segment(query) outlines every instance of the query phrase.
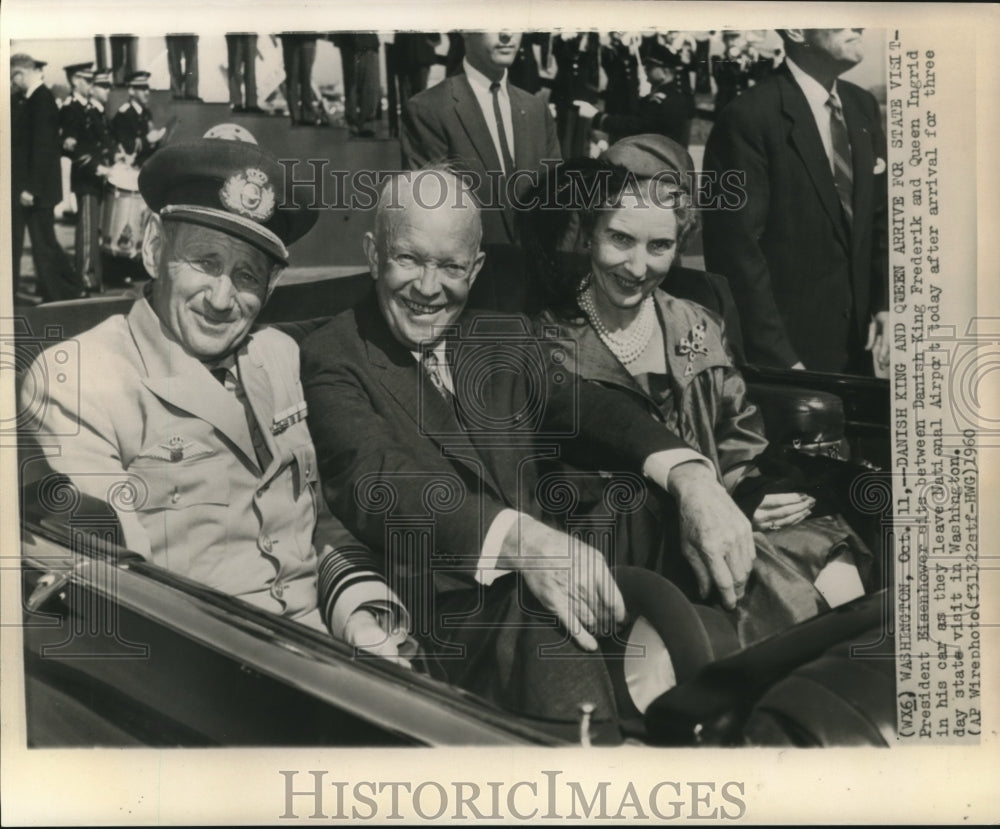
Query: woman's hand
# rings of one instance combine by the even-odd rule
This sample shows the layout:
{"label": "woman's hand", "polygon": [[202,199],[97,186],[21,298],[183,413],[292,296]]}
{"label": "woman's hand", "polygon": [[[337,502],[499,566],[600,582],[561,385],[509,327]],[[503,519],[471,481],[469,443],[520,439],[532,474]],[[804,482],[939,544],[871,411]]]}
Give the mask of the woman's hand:
{"label": "woman's hand", "polygon": [[752,521],[754,529],[760,531],[769,531],[796,524],[806,518],[812,510],[816,503],[815,499],[802,493],[772,493],[765,496],[760,505],[754,513]]}

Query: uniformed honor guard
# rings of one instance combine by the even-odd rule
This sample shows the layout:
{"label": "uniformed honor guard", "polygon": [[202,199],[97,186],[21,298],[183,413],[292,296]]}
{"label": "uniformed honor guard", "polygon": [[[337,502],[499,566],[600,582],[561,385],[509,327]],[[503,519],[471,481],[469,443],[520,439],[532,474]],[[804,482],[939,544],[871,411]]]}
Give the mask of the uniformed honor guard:
{"label": "uniformed honor guard", "polygon": [[165,128],[153,129],[152,114],[148,106],[150,94],[149,83],[150,73],[146,71],[138,71],[130,74],[126,80],[129,98],[117,111],[111,122],[111,132],[120,152],[131,165],[138,167],[154,152],[165,133]]}
{"label": "uniformed honor guard", "polygon": [[[72,140],[72,148],[66,153],[71,160],[71,186],[77,200],[78,214],[75,237],[75,267],[89,289],[102,288],[103,276],[100,252],[100,219],[106,179],[112,162],[113,144],[105,114],[105,105],[110,95],[111,73],[107,71],[93,75],[90,91],[81,121],[75,111],[64,131],[64,151],[67,143]],[[64,111],[71,105],[77,107],[78,101],[75,95],[73,101],[64,107]]]}
{"label": "uniformed honor guard", "polygon": [[84,128],[94,74],[92,61],[63,67],[71,90],[71,96],[63,101],[59,113],[59,124],[62,137],[62,154],[71,157],[80,135]]}
{"label": "uniformed honor guard", "polygon": [[592,117],[591,128],[609,132],[609,139],[612,144],[625,137],[650,133],[663,135],[686,147],[690,131],[689,101],[677,86],[675,69],[658,56],[648,54],[642,62],[651,87],[651,92],[640,100],[637,115],[600,113],[596,109],[585,106],[586,102],[576,101],[582,115]]}
{"label": "uniformed honor guard", "polygon": [[637,43],[631,38],[626,40],[623,32],[610,32],[610,43],[601,46],[601,64],[607,78],[607,84],[604,97],[605,103],[604,112],[610,115],[637,115],[639,108],[640,96],[639,91],[640,83],[637,50]]}

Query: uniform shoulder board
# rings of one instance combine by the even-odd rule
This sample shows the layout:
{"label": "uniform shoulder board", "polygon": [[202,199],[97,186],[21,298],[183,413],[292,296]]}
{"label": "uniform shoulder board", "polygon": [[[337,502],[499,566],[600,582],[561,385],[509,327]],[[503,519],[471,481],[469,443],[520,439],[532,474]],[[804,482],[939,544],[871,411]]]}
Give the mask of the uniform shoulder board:
{"label": "uniform shoulder board", "polygon": [[118,112],[121,113],[125,112],[130,108],[130,104],[129,102],[125,102],[119,107]]}

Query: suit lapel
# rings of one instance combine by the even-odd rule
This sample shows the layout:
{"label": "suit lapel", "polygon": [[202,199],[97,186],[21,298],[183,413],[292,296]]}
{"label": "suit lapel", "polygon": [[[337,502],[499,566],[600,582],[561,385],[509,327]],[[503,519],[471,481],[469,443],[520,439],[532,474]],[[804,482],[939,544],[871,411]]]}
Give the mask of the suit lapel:
{"label": "suit lapel", "polygon": [[[853,184],[852,202],[853,212],[856,220],[861,219],[866,215],[865,208],[872,203],[874,178],[873,171],[875,162],[873,144],[873,138],[868,120],[857,105],[854,97],[841,88],[840,94],[852,152]],[[853,239],[860,240],[864,234],[856,233]]]}
{"label": "suit lapel", "polygon": [[451,88],[456,115],[466,132],[486,170],[501,170],[502,166],[487,125],[486,118],[472,90],[470,83],[463,73],[450,79]]}
{"label": "suit lapel", "polygon": [[210,424],[228,439],[243,455],[245,460],[256,467],[256,458],[244,411],[237,399],[212,377],[207,368],[199,361],[185,352],[165,331],[146,300],[136,301],[128,317],[129,327],[147,373],[143,381],[146,387],[164,402],[182,410]]}
{"label": "suit lapel", "polygon": [[[486,171],[501,171],[503,167],[487,125],[486,116],[483,112],[467,78],[463,73],[451,78],[451,86],[456,114]],[[525,116],[523,110],[515,106],[511,95],[512,122],[514,137],[514,146],[512,150],[515,160],[515,166],[520,170],[522,161],[517,154],[524,152],[523,123]],[[512,219],[505,208],[501,214],[509,238],[514,238],[514,229]],[[508,81],[508,95],[511,89]]]}
{"label": "suit lapel", "polygon": [[400,410],[411,420],[420,436],[444,451],[443,456],[464,466],[499,492],[491,475],[482,463],[479,453],[460,424],[452,403],[443,398],[417,363],[412,353],[396,341],[387,327],[375,302],[371,300],[360,306],[356,312],[361,335],[373,373]]}
{"label": "suit lapel", "polygon": [[791,122],[789,137],[806,168],[822,204],[842,241],[847,244],[846,229],[830,166],[814,117],[807,100],[786,66],[777,73],[783,113]]}

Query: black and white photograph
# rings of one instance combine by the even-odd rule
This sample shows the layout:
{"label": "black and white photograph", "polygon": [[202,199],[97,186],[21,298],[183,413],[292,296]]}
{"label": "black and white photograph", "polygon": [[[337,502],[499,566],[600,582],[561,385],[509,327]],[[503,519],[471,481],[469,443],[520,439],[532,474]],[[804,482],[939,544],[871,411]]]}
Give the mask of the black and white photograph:
{"label": "black and white photograph", "polygon": [[[18,790],[11,823],[316,822],[812,821],[997,819],[995,688],[997,550],[989,541],[992,454],[998,449],[1000,308],[977,295],[998,242],[984,229],[998,174],[976,148],[998,113],[971,7],[955,6],[953,37],[921,19],[849,3],[815,14],[656,3],[470,7],[450,15],[374,3],[368,12],[337,3],[149,5],[5,3],[1,49],[10,69],[2,168],[9,185],[2,258],[4,798]],[[50,757],[118,782],[75,811],[16,785]],[[906,803],[879,802],[881,773],[904,757]],[[964,781],[936,807],[916,769]],[[855,28],[781,28],[806,18]]]}

